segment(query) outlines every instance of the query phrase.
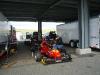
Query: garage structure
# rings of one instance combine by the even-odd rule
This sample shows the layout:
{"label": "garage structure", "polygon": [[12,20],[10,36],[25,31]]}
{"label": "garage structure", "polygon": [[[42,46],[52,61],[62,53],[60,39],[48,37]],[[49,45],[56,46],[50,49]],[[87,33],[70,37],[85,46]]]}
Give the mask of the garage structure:
{"label": "garage structure", "polygon": [[100,9],[100,1],[98,0],[51,0],[53,1],[49,0],[0,0],[0,11],[7,17],[9,21],[38,21],[38,28],[39,36],[38,34],[39,38],[38,37],[39,41],[41,41],[42,35],[42,21],[53,21],[58,22],[56,21],[63,22],[70,22],[75,20],[79,20],[79,26],[80,42],[79,40],[80,44],[80,48],[82,49],[90,47],[89,46],[89,17],[95,16],[99,14],[100,12],[99,7]]}

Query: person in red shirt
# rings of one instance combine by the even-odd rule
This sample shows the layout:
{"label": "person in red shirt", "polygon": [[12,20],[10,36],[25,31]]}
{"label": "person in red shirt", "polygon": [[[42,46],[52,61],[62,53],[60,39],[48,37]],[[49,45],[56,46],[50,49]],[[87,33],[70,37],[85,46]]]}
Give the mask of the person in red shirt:
{"label": "person in red shirt", "polygon": [[40,48],[41,54],[46,55],[48,55],[48,51],[52,50],[51,49],[49,45],[46,41],[45,38],[42,40],[41,46],[41,50]]}

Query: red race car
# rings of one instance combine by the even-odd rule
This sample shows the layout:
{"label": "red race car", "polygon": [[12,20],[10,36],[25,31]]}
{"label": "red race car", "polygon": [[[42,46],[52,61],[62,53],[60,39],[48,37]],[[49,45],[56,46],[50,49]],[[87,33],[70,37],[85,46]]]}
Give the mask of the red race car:
{"label": "red race car", "polygon": [[52,49],[48,43],[44,40],[43,40],[41,44],[38,52],[35,52],[35,58],[36,62],[42,62],[44,64],[48,64],[53,63],[62,62],[71,61],[72,59],[70,54],[64,52],[60,52],[62,51],[57,49]]}

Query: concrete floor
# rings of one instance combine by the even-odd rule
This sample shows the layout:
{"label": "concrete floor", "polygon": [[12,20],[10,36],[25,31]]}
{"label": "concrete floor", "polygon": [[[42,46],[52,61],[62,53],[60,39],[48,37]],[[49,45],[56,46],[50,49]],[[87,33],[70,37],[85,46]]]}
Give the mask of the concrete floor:
{"label": "concrete floor", "polygon": [[[29,49],[30,48],[25,47],[24,45],[22,46],[19,45],[19,48],[17,54],[12,57],[9,59],[11,64],[11,62],[15,62],[15,63],[10,65],[10,67],[6,68],[1,68],[0,71],[0,75],[100,75],[100,53],[98,52],[94,52],[95,55],[86,56],[82,56],[82,57],[72,54],[73,61],[71,62],[63,63],[53,64],[47,65],[43,65],[40,63],[36,63],[32,57],[31,58],[31,53]],[[71,49],[71,51],[72,50],[73,50],[75,49]],[[70,49],[70,48],[67,49],[70,50]]]}

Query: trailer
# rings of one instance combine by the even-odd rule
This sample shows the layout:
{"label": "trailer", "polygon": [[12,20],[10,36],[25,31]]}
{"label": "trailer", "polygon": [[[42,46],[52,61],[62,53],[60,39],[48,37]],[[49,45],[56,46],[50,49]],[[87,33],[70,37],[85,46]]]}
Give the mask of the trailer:
{"label": "trailer", "polygon": [[0,11],[0,62],[5,59],[6,59],[7,55],[8,45],[8,38],[10,27],[7,19]]}
{"label": "trailer", "polygon": [[14,53],[15,53],[15,52],[17,49],[17,42],[16,35],[16,31],[15,27],[14,27],[11,25],[10,24],[8,21],[8,20],[0,11],[0,65],[1,63],[1,62],[5,60],[11,55]]}
{"label": "trailer", "polygon": [[[74,21],[74,22],[67,23],[65,24],[57,25],[56,30],[57,28],[57,34],[62,37],[63,44],[64,43],[70,45],[72,47],[79,47],[79,26],[78,21]],[[100,17],[98,16],[96,17],[90,18],[89,23],[89,28],[90,26],[89,31],[89,46],[93,48],[100,48]]]}

